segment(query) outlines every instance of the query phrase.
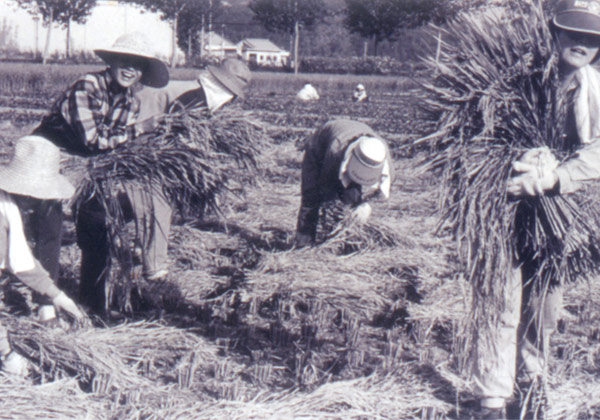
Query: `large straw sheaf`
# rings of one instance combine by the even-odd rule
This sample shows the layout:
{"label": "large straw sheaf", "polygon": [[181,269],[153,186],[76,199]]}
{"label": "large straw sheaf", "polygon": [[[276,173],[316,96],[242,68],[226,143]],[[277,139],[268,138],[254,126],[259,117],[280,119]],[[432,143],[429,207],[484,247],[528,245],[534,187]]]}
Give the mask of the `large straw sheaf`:
{"label": "large straw sheaf", "polygon": [[529,0],[505,9],[491,8],[472,14],[463,15],[441,32],[444,39],[438,61],[432,58],[425,61],[436,78],[424,85],[426,93],[423,103],[437,123],[437,130],[430,135],[417,141],[420,145],[426,144],[434,151],[426,165],[444,178],[445,191],[440,204],[445,209],[441,225],[449,227],[456,239],[466,278],[472,284],[474,308],[470,331],[486,341],[485,334],[493,329],[504,303],[503,290],[509,271],[513,269],[517,255],[526,255],[537,264],[538,268],[533,280],[540,289],[585,278],[597,270],[600,242],[597,227],[598,207],[587,203],[583,194],[546,196],[511,200],[507,195],[507,183],[511,175],[511,164],[528,150],[538,147],[548,147],[559,161],[573,151],[565,143],[562,134],[566,112],[565,102],[559,90],[557,60],[546,17],[539,1]]}
{"label": "large straw sheaf", "polygon": [[182,218],[198,218],[209,212],[220,213],[220,204],[224,202],[227,194],[243,192],[243,187],[257,180],[259,159],[266,137],[261,124],[248,112],[230,106],[211,116],[203,110],[194,110],[184,113],[165,116],[156,131],[127,143],[112,151],[89,158],[86,163],[86,174],[78,189],[75,207],[91,197],[96,197],[103,206],[110,239],[112,259],[118,269],[110,282],[109,294],[118,299],[121,308],[130,308],[129,291],[134,286],[132,276],[134,260],[130,245],[136,233],[128,229],[117,195],[122,183],[134,181],[151,191],[161,190]]}

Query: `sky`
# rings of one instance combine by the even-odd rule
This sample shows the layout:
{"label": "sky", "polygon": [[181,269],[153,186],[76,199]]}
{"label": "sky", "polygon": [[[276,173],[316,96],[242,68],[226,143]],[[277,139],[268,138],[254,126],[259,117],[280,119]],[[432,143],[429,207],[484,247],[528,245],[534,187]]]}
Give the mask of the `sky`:
{"label": "sky", "polygon": [[[98,4],[84,25],[72,24],[71,29],[71,52],[110,47],[118,36],[127,32],[139,31],[146,34],[159,55],[166,59],[171,56],[171,28],[169,23],[160,20],[157,14],[142,11],[139,7],[131,5],[125,5],[112,0],[99,0]],[[37,51],[43,51],[46,40],[47,28],[43,26],[41,22],[36,22],[28,12],[20,8],[14,0],[0,0],[0,23],[12,31],[14,40],[21,51],[36,51],[36,37],[37,39]],[[51,33],[51,51],[64,53],[66,42],[66,31],[55,25]]]}

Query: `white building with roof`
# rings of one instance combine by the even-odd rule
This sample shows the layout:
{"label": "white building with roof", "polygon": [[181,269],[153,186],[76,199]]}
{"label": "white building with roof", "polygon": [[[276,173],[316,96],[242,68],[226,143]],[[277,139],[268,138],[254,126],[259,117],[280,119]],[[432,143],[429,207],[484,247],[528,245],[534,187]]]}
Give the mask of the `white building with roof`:
{"label": "white building with roof", "polygon": [[211,31],[200,35],[199,40],[203,49],[203,55],[221,58],[231,57],[236,58],[239,54],[239,50],[238,45],[235,44],[213,31]]}
{"label": "white building with roof", "polygon": [[285,66],[288,62],[290,54],[289,52],[280,48],[268,39],[254,38],[248,38],[241,41],[238,44],[239,53],[245,61],[261,66],[269,66],[280,67]]}

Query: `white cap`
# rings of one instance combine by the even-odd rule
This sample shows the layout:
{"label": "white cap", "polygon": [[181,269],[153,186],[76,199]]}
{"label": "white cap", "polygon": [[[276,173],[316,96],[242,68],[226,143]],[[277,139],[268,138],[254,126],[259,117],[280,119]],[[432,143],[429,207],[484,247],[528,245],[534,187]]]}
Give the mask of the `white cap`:
{"label": "white cap", "polygon": [[387,149],[383,140],[373,137],[363,136],[355,140],[358,142],[352,153],[348,163],[346,171],[349,178],[353,181],[361,185],[368,186],[373,185],[379,182],[387,155]]}

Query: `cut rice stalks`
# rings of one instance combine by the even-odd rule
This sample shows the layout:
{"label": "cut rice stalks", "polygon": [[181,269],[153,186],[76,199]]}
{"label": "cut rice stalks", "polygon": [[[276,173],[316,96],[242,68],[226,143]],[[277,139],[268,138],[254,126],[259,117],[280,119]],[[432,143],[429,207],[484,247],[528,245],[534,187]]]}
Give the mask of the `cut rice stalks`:
{"label": "cut rice stalks", "polygon": [[193,110],[182,114],[166,115],[157,130],[108,152],[91,157],[86,160],[86,173],[78,188],[74,202],[75,212],[87,203],[93,201],[108,230],[111,258],[115,265],[107,285],[108,303],[114,296],[121,310],[131,311],[130,291],[136,286],[133,274],[135,262],[132,245],[136,239],[144,243],[143,234],[147,226],[135,226],[134,233],[127,229],[127,218],[122,206],[122,192],[132,184],[153,195],[163,195],[170,204],[186,218],[197,218],[210,211],[220,214],[219,197],[224,193],[238,192],[257,178],[260,153],[266,140],[265,131],[249,112],[233,108],[222,110],[214,115],[207,115],[203,110]]}

